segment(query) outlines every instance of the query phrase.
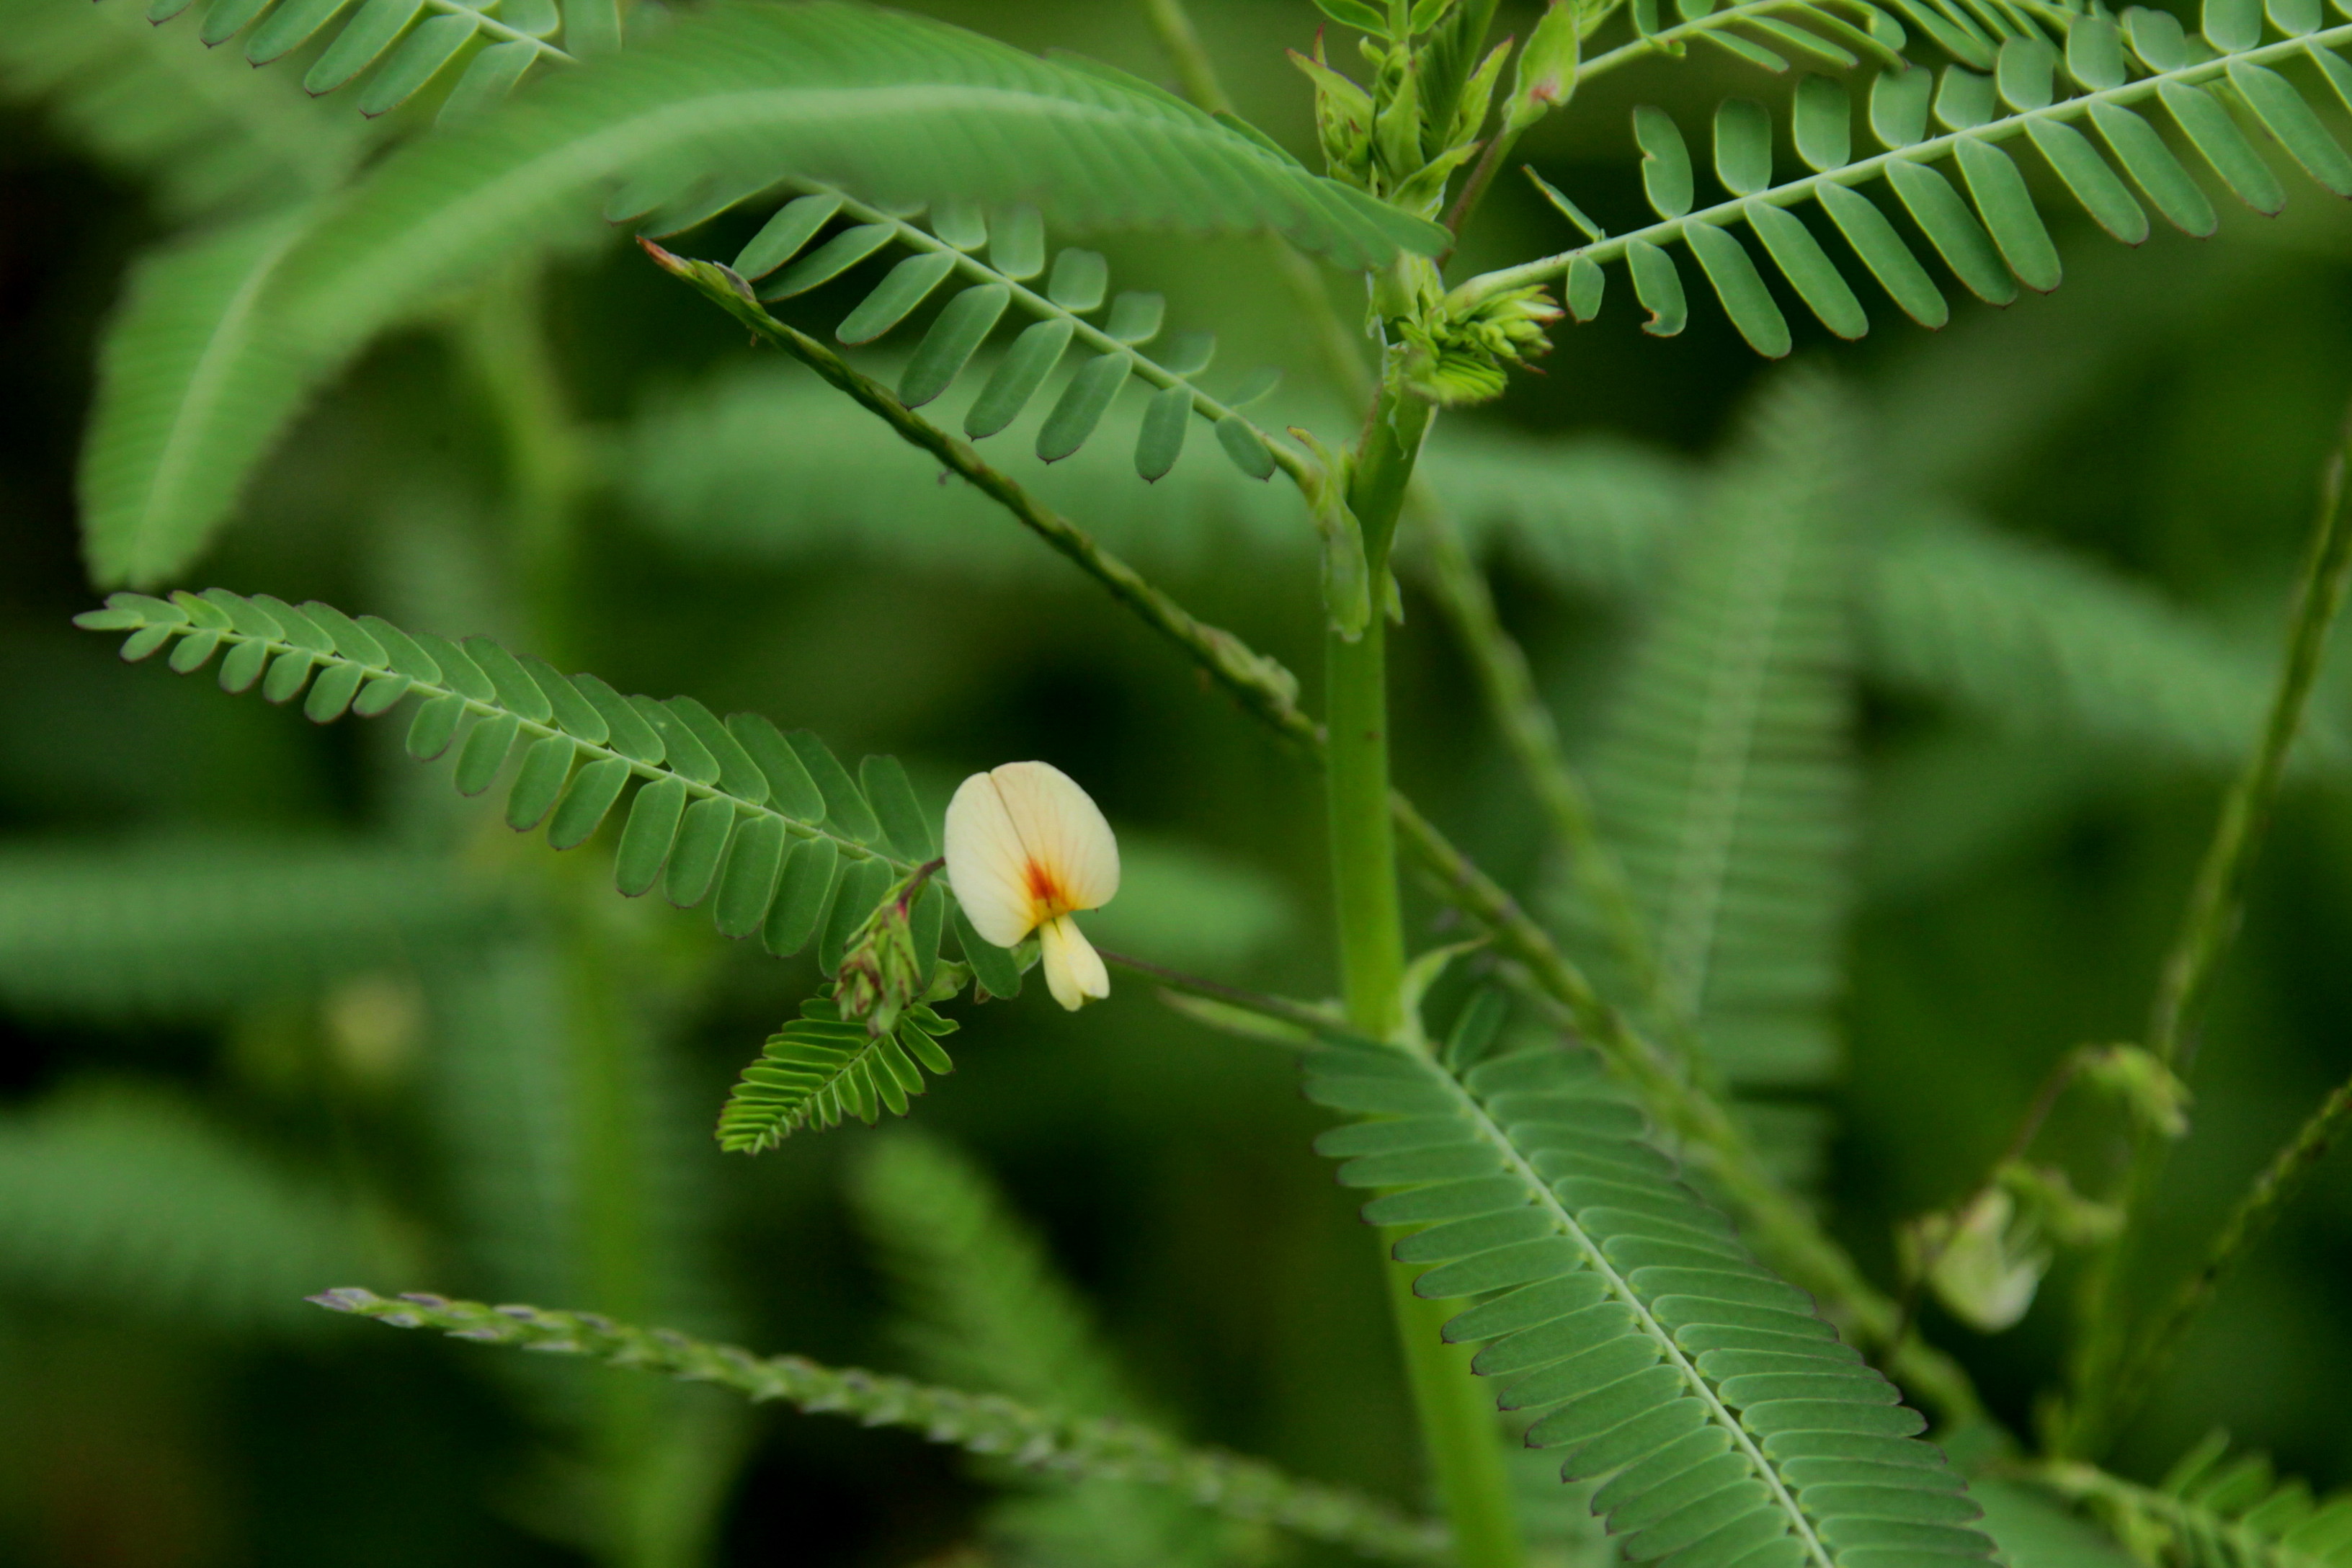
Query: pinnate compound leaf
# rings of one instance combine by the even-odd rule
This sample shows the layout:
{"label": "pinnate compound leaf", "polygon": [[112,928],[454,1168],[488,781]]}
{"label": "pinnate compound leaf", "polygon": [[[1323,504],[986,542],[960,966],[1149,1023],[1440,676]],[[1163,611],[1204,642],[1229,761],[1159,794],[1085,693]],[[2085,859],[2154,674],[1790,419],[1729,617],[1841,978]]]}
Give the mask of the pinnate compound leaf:
{"label": "pinnate compound leaf", "polygon": [[93,578],[101,584],[163,582],[194,560],[233,508],[245,481],[309,392],[320,363],[272,329],[265,303],[287,251],[303,234],[313,209],[305,207],[232,226],[143,258],[133,269],[127,298],[109,327],[100,351],[98,390],[78,474],[85,552]]}
{"label": "pinnate compound leaf", "polygon": [[993,1457],[1017,1456],[1024,1465],[1062,1479],[1131,1480],[1171,1489],[1200,1507],[1242,1520],[1269,1523],[1390,1562],[1436,1564],[1451,1560],[1443,1528],[1402,1514],[1391,1505],[1339,1489],[1296,1479],[1261,1462],[1219,1450],[1189,1448],[1143,1425],[1026,1406],[1006,1397],[929,1385],[857,1369],[836,1369],[789,1355],[765,1357],[667,1331],[631,1328],[593,1313],[552,1311],[528,1306],[492,1306],[420,1294],[388,1299],[358,1288],[341,1288],[310,1298],[320,1306],[407,1329],[432,1328],[457,1338],[586,1357],[617,1366],[730,1388],[751,1398],[913,1431],[929,1440]]}
{"label": "pinnate compound leaf", "polygon": [[351,342],[401,308],[562,226],[606,181],[651,170],[751,185],[790,177],[824,181],[890,206],[946,200],[1038,201],[1046,218],[1067,225],[1277,232],[1346,266],[1378,266],[1405,248],[1433,252],[1447,243],[1442,231],[1317,175],[1174,99],[932,21],[821,0],[790,6],[723,5],[679,24],[668,37],[586,70],[558,77],[509,111],[407,148],[357,188],[299,257],[291,307],[298,330]]}
{"label": "pinnate compound leaf", "polygon": [[[518,752],[522,757],[504,797],[504,818],[519,832],[541,826],[559,850],[585,844],[618,812],[614,875],[617,890],[634,898],[658,886],[680,908],[710,902],[719,934],[741,940],[759,932],[777,953],[798,951],[824,912],[827,939],[854,933],[893,879],[913,865],[871,847],[883,837],[874,800],[818,738],[801,731],[787,740],[764,720],[740,714],[724,726],[692,699],[623,699],[593,676],[564,676],[537,658],[521,659],[486,637],[457,644],[426,633],[411,636],[373,616],[363,625],[324,605],[295,605],[215,590],[162,599],[126,591],[76,619],[85,629],[124,634],[124,656],[146,659],[173,646],[165,663],[184,676],[219,660],[224,686],[286,703],[307,692],[304,712],[322,724],[351,711],[373,718],[417,698],[407,744],[421,760],[457,750],[452,782],[468,796],[488,792]],[[894,759],[867,758],[863,773],[886,794],[893,835],[928,848],[929,831]],[[941,921],[935,915],[915,921],[916,957],[928,977],[936,956]],[[838,943],[826,948],[828,970],[841,961]]]}
{"label": "pinnate compound leaf", "polygon": [[[1979,1512],[1940,1451],[1916,1437],[1927,1423],[1816,1313],[1811,1298],[1774,1277],[1646,1138],[1646,1121],[1581,1048],[1511,1049],[1462,1070],[1412,1052],[1349,1040],[1311,1051],[1304,1065],[1309,1100],[1371,1118],[1324,1134],[1318,1147],[1339,1157],[1341,1184],[1385,1189],[1363,1212],[1370,1225],[1426,1225],[1394,1246],[1399,1260],[1428,1266],[1412,1287],[1424,1299],[1483,1298],[1446,1324],[1448,1342],[1484,1342],[1471,1367],[1497,1383],[1502,1408],[1527,1413],[1526,1443],[1560,1454],[1564,1480],[1600,1483],[1592,1501],[1632,1559],[1800,1568],[1871,1568],[1884,1548],[1932,1551],[1952,1565],[1990,1563],[1993,1542],[1970,1526]],[[1855,1488],[1857,1465],[1866,1467],[1874,1486]]]}
{"label": "pinnate compound leaf", "polygon": [[[2063,275],[2028,163],[2045,164],[2060,188],[2116,240],[2138,245],[2149,232],[2142,198],[2175,226],[2201,237],[2217,227],[2210,200],[2182,161],[2188,151],[2231,194],[2265,215],[2281,210],[2288,189],[2242,120],[2255,124],[2322,190],[2352,195],[2352,156],[2319,106],[2315,79],[2352,104],[2352,69],[2335,50],[2352,45],[2352,23],[2321,29],[2318,8],[2269,15],[2251,0],[2209,7],[2205,43],[2193,49],[2170,14],[2132,6],[2123,22],[2080,11],[2042,16],[1993,46],[1957,6],[1902,5],[1956,61],[1939,72],[1892,58],[1868,81],[1866,123],[1881,150],[1855,158],[1850,96],[1840,82],[1810,74],[1796,81],[1790,139],[1811,173],[1771,184],[1772,112],[1751,100],[1728,100],[1716,113],[1713,172],[1726,200],[1697,193],[1687,142],[1672,115],[1652,105],[1636,108],[1632,125],[1645,193],[1659,222],[1607,237],[1557,192],[1553,203],[1585,232],[1590,244],[1465,284],[1469,299],[1565,275],[1576,321],[1597,313],[1601,265],[1623,262],[1655,336],[1681,331],[1685,302],[1669,247],[1687,247],[1741,335],[1768,358],[1788,352],[1790,334],[1748,246],[1733,231],[1743,225],[1804,302],[1839,337],[1858,337],[1868,326],[1859,301],[1797,213],[1816,204],[1895,305],[1926,326],[1942,326],[1949,311],[1937,285],[1880,206],[1892,195],[1953,277],[1981,300],[2005,306],[2024,288],[2053,290]],[[1767,26],[1738,5],[1706,26]],[[1706,32],[1715,42],[1760,47],[1730,33]],[[2179,152],[2158,128],[2158,115],[2178,129]]]}

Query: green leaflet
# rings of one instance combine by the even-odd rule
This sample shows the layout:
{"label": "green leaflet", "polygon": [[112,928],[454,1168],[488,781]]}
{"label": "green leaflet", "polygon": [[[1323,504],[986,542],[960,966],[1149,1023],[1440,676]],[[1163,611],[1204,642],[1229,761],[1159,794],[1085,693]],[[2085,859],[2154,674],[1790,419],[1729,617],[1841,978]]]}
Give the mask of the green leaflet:
{"label": "green leaflet", "polygon": [[953,1063],[938,1041],[960,1026],[919,1004],[907,1009],[893,1030],[876,1037],[861,1023],[842,1020],[839,1005],[827,997],[803,1002],[802,1016],[768,1038],[761,1057],[744,1069],[720,1114],[717,1136],[722,1149],[731,1152],[757,1152],[776,1147],[794,1131],[836,1127],[848,1115],[871,1126],[884,1111],[904,1116],[911,1098],[926,1092],[925,1075],[951,1072]]}
{"label": "green leaflet", "polygon": [[[365,626],[325,605],[294,605],[215,590],[162,599],[124,592],[77,621],[89,629],[127,632],[125,653],[144,658],[175,643],[171,667],[186,675],[218,656],[244,689],[259,668],[246,650],[260,649],[263,695],[281,703],[304,695],[306,714],[323,723],[349,710],[382,714],[413,695],[420,700],[408,735],[411,753],[430,758],[457,747],[454,783],[467,795],[488,791],[519,751],[521,760],[505,795],[505,819],[520,832],[546,824],[551,843],[562,849],[588,842],[615,810],[624,814],[614,869],[617,890],[636,897],[658,884],[680,908],[712,902],[715,928],[735,939],[763,931],[772,950],[789,953],[804,942],[827,902],[854,925],[910,861],[868,847],[883,837],[867,787],[883,791],[893,837],[929,848],[929,831],[894,761],[868,758],[863,788],[814,734],[797,731],[788,740],[756,715],[738,715],[724,725],[691,699],[620,699],[594,677],[566,677],[538,659],[520,660],[488,638],[411,637],[373,616]],[[937,920],[916,922],[932,950],[918,954],[928,969],[939,938]],[[845,884],[863,889],[864,901],[833,895]]]}
{"label": "green leaflet", "polygon": [[1833,331],[1853,336],[1864,318],[1826,287],[1839,266],[1788,221],[1789,209],[1818,202],[1868,271],[1916,321],[1940,326],[1948,312],[1909,245],[1861,187],[1883,179],[1954,275],[1981,299],[2005,305],[2023,285],[2046,291],[2061,281],[2060,261],[2019,155],[2031,150],[2096,223],[2127,244],[2146,237],[2146,216],[2121,176],[2126,175],[2170,223],[2200,235],[2216,226],[2210,201],[2149,119],[2160,109],[2227,188],[2260,212],[2277,212],[2286,191],[2221,96],[2229,91],[2323,190],[2352,194],[2352,156],[2318,110],[2303,61],[2342,92],[2352,78],[2332,48],[2352,43],[2352,24],[2320,29],[2316,10],[2263,44],[2262,11],[2248,0],[2218,22],[2231,47],[2196,58],[2169,14],[2134,7],[2126,15],[2132,51],[2148,74],[2130,76],[2116,24],[2102,15],[2007,12],[1998,49],[1955,7],[1932,8],[1923,0],[1902,8],[1958,61],[1939,73],[1892,60],[1868,82],[1868,124],[1883,151],[1854,161],[1847,89],[1822,76],[1798,79],[1790,136],[1811,174],[1768,186],[1773,134],[1763,105],[1728,100],[1716,116],[1715,174],[1730,199],[1695,206],[1688,152],[1673,118],[1652,105],[1636,108],[1633,125],[1645,192],[1661,221],[1569,251],[1472,279],[1455,291],[1457,305],[1558,277],[1590,279],[1601,264],[1623,261],[1660,336],[1676,331],[1679,301],[1667,246],[1687,244],[1749,344],[1769,356],[1785,352],[1786,331],[1746,248],[1727,244],[1727,230],[1743,222],[1756,228],[1772,262]]}
{"label": "green leaflet", "polygon": [[2036,1468],[2032,1479],[2070,1501],[2087,1502],[2116,1527],[2124,1540],[2149,1542],[2164,1568],[2336,1568],[2352,1560],[2352,1493],[2316,1500],[2302,1479],[2278,1477],[2267,1457],[2258,1453],[2231,1454],[2226,1434],[2216,1431],[2182,1456],[2157,1488],[2127,1481],[2086,1464],[2054,1459]]}
{"label": "green leaflet", "polygon": [[263,304],[287,252],[306,230],[315,210],[306,206],[236,226],[143,258],[133,271],[127,300],[107,332],[100,355],[98,394],[78,476],[86,550],[94,579],[102,584],[159,584],[192,562],[234,505],[247,478],[325,366],[271,331]]}
{"label": "green leaflet", "polygon": [[[1460,1195],[1449,1216],[1394,1245],[1400,1261],[1432,1264],[1412,1288],[1428,1300],[1493,1294],[1447,1324],[1448,1341],[1486,1342],[1472,1368],[1500,1384],[1499,1404],[1530,1414],[1527,1443],[1560,1453],[1564,1480],[1601,1483],[1592,1500],[1633,1561],[1664,1557],[1690,1568],[1775,1564],[1794,1568],[1890,1568],[1923,1549],[1954,1563],[1990,1561],[1991,1542],[1969,1526],[1978,1512],[1939,1451],[1915,1437],[1926,1423],[1813,1312],[1811,1300],[1754,1261],[1724,1218],[1676,1179],[1675,1164],[1648,1145],[1642,1116],[1616,1095],[1588,1052],[1549,1046],[1450,1067],[1407,1050],[1343,1044],[1314,1049],[1304,1062],[1307,1097],[1329,1108],[1381,1117],[1324,1134],[1318,1148],[1342,1156],[1340,1183],[1389,1189],[1364,1210],[1369,1224],[1420,1223],[1430,1212],[1404,1206]],[[1403,1126],[1412,1129],[1411,1154],[1355,1152]],[[1405,1158],[1423,1162],[1420,1176],[1398,1165]]]}

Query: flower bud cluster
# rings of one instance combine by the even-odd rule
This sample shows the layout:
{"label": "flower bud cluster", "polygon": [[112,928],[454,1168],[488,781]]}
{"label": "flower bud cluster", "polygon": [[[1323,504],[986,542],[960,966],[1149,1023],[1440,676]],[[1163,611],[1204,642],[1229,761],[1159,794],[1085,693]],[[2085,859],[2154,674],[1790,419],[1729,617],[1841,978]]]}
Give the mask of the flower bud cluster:
{"label": "flower bud cluster", "polygon": [[912,909],[939,861],[917,868],[892,889],[846,946],[833,992],[845,1019],[863,1022],[871,1035],[878,1037],[890,1032],[906,1008],[925,996],[923,968],[912,930]]}
{"label": "flower bud cluster", "polygon": [[1386,14],[1360,0],[1321,0],[1326,13],[1364,32],[1359,47],[1370,70],[1370,85],[1360,84],[1329,63],[1320,34],[1311,57],[1293,51],[1290,58],[1315,83],[1318,129],[1329,174],[1418,216],[1435,218],[1443,205],[1447,181],[1480,147],[1479,138],[1510,43],[1498,44],[1473,71],[1460,68],[1482,40],[1493,10],[1493,0],[1423,0],[1418,5],[1391,6]]}
{"label": "flower bud cluster", "polygon": [[1551,346],[1545,330],[1563,313],[1538,285],[1502,292],[1462,306],[1438,297],[1426,300],[1423,309],[1393,324],[1403,347],[1398,369],[1408,390],[1432,403],[1448,407],[1489,401],[1504,393],[1507,367],[1547,353]]}

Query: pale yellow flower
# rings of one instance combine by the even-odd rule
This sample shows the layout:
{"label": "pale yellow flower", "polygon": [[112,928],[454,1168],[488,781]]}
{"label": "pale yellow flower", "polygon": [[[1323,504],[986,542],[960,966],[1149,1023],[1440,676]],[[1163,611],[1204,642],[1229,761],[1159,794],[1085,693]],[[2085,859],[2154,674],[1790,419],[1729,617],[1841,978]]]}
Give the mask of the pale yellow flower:
{"label": "pale yellow flower", "polygon": [[1036,931],[1045,978],[1054,999],[1071,1011],[1108,994],[1108,977],[1101,958],[1070,917],[1073,911],[1097,909],[1116,895],[1120,879],[1117,841],[1104,816],[1085,790],[1059,770],[1043,762],[1020,762],[972,775],[959,787],[944,820],[946,871],[958,900],[981,938],[1009,948]]}

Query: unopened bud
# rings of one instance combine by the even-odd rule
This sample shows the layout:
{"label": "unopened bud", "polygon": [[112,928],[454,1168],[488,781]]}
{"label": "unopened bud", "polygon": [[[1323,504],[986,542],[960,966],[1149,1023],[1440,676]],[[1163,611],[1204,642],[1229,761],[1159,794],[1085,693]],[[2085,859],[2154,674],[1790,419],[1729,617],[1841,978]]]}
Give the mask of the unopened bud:
{"label": "unopened bud", "polygon": [[1505,132],[1516,136],[1553,110],[1566,103],[1574,91],[1580,58],[1581,20],[1578,5],[1553,0],[1519,56],[1511,98],[1505,113]]}
{"label": "unopened bud", "polygon": [[2156,1056],[2137,1045],[2122,1044],[2084,1048],[2081,1054],[2083,1077],[2122,1100],[2131,1115],[2145,1126],[2168,1139],[2178,1139],[2188,1131],[2187,1108],[2191,1096],[2180,1079]]}

